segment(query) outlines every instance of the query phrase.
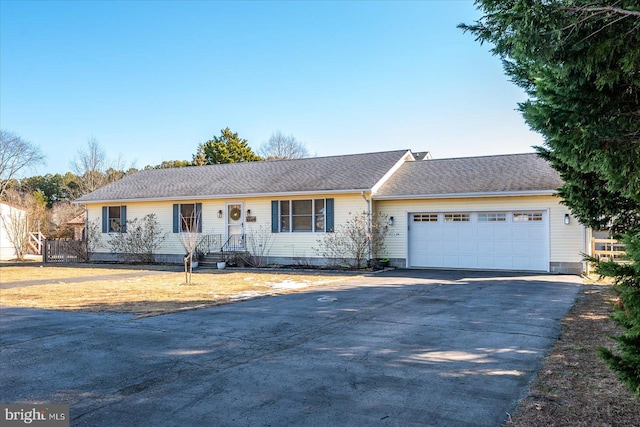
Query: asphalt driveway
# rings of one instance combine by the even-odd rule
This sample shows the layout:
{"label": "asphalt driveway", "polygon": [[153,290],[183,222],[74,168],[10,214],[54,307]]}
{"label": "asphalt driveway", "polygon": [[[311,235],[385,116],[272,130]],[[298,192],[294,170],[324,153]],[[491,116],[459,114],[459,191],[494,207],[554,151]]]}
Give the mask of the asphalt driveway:
{"label": "asphalt driveway", "polygon": [[0,307],[0,403],[70,403],[71,425],[106,426],[303,426],[347,426],[362,425],[401,426],[501,426],[512,412],[560,331],[559,323],[573,303],[581,281],[579,277],[406,270],[383,274],[304,292],[199,310],[134,320],[130,315],[76,313]]}

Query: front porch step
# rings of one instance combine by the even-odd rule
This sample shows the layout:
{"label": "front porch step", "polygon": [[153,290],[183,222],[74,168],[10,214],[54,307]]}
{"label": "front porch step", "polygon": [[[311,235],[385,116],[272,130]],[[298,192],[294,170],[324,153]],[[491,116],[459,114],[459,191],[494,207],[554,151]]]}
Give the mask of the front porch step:
{"label": "front porch step", "polygon": [[199,267],[210,268],[217,268],[217,263],[224,261],[229,261],[248,254],[248,251],[236,251],[234,252],[212,252],[208,254],[202,259],[198,263]]}

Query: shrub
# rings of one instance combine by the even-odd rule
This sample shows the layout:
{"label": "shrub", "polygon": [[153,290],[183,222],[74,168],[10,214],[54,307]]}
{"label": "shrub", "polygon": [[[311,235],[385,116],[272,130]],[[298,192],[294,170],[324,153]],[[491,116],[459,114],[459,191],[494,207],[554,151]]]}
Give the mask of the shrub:
{"label": "shrub", "polygon": [[344,225],[339,225],[334,233],[327,233],[322,239],[318,239],[319,248],[314,248],[317,254],[325,258],[330,265],[346,264],[352,267],[361,267],[366,266],[369,259],[381,255],[385,249],[385,238],[388,231],[388,216],[380,213],[369,214],[364,212],[355,214],[350,213],[351,217]]}
{"label": "shrub", "polygon": [[163,232],[155,214],[148,214],[140,220],[135,218],[126,222],[126,232],[118,233],[110,236],[108,243],[112,253],[116,253],[123,262],[132,263],[155,263],[155,253],[164,240],[166,236]]}

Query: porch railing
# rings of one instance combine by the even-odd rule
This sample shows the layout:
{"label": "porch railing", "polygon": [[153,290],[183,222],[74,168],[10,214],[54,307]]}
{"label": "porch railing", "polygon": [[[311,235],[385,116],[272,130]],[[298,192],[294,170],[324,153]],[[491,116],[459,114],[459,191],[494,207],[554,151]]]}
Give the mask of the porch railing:
{"label": "porch railing", "polygon": [[235,234],[231,235],[222,247],[222,252],[235,252],[244,251],[245,247],[246,235],[244,234]]}
{"label": "porch railing", "polygon": [[202,235],[196,246],[196,250],[199,254],[206,255],[212,252],[237,252],[246,250],[245,249],[246,234],[236,234],[229,236],[229,238],[225,240],[225,235],[221,234],[205,234],[207,235]]}
{"label": "porch railing", "polygon": [[196,246],[196,250],[198,254],[206,255],[212,252],[217,252],[221,251],[222,246],[224,242],[224,235],[220,234],[206,234],[202,235]]}

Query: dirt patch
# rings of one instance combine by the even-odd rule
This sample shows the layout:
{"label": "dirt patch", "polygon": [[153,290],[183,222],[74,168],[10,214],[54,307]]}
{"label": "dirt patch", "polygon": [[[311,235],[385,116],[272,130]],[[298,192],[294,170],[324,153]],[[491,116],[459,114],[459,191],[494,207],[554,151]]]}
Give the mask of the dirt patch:
{"label": "dirt patch", "polygon": [[515,413],[505,426],[570,426],[574,427],[611,426],[640,426],[640,405],[636,398],[617,378],[616,374],[608,368],[604,362],[596,353],[599,346],[612,347],[616,344],[610,336],[619,334],[619,330],[610,317],[615,299],[610,286],[589,284],[583,287],[574,306],[562,322],[562,335],[546,359],[543,367],[531,386],[530,393],[519,405]]}
{"label": "dirt patch", "polygon": [[[151,274],[144,270],[66,268],[4,267],[1,272],[3,284],[11,283],[11,287],[0,290],[0,305],[47,309],[77,310],[126,313],[144,316],[208,307],[243,300],[302,291],[316,286],[339,282],[357,277],[353,275],[322,273],[315,274],[290,272],[211,271],[194,273],[191,284],[185,284],[185,276],[183,272],[156,271]],[[6,281],[9,276],[13,282]],[[20,268],[12,272],[11,268]]]}

